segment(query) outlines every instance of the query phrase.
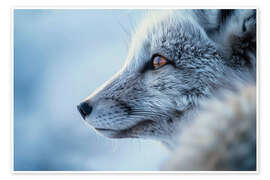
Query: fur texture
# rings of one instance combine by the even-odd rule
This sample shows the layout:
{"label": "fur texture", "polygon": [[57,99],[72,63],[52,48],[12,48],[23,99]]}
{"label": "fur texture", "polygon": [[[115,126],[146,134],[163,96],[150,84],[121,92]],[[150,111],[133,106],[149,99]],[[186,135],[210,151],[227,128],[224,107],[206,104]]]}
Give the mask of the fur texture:
{"label": "fur texture", "polygon": [[163,165],[163,170],[178,170],[182,171],[193,170],[198,171],[227,170],[231,171],[252,170],[252,171],[256,170],[256,87],[253,86],[249,87],[242,87],[237,93],[227,92],[225,98],[221,99],[214,99],[206,101],[198,117],[194,119],[194,121],[179,137],[179,142],[180,146],[173,152],[169,161]]}
{"label": "fur texture", "polygon": [[[215,97],[224,89],[233,92],[237,92],[237,85],[255,84],[256,76],[256,10],[184,10],[172,11],[165,10],[161,11],[153,11],[147,15],[134,34],[130,44],[130,48],[126,63],[120,72],[89,96],[85,101],[91,108],[91,112],[84,119],[100,133],[111,138],[149,138],[161,141],[174,150],[178,144],[178,137],[194,120],[200,111],[201,103],[207,99]],[[170,63],[158,69],[151,68],[153,57],[158,55],[165,57]],[[216,121],[211,117],[209,121]],[[235,119],[239,118],[236,113]],[[208,131],[212,131],[211,126]]]}

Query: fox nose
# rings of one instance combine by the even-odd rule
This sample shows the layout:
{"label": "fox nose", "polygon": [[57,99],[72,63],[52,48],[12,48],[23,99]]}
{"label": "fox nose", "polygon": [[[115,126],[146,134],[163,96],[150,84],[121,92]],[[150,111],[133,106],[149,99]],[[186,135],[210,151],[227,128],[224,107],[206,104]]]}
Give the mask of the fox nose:
{"label": "fox nose", "polygon": [[84,102],[80,103],[77,107],[77,108],[84,120],[90,113],[91,115],[92,110],[92,106],[90,105],[86,102]]}

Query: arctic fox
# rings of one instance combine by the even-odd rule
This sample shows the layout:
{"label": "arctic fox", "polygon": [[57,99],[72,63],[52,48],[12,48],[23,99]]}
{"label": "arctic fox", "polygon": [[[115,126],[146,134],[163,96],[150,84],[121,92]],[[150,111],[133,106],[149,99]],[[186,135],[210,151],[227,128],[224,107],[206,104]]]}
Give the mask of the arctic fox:
{"label": "arctic fox", "polygon": [[[150,12],[145,18],[134,34],[132,38],[126,63],[123,67],[114,77],[93,93],[77,107],[84,120],[102,134],[110,138],[149,138],[159,140],[175,151],[172,158],[164,168],[166,170],[256,170],[256,136],[253,136],[256,131],[256,91],[251,89],[256,89],[256,10],[249,9],[245,10],[228,10],[162,10]],[[209,107],[204,106],[207,101]]]}

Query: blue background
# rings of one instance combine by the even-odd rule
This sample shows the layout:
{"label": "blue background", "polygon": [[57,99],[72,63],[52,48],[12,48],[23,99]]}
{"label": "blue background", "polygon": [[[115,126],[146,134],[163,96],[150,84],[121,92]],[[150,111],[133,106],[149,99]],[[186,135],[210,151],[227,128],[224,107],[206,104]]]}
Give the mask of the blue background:
{"label": "blue background", "polygon": [[76,105],[102,84],[121,68],[127,55],[129,37],[146,10],[38,10],[16,9],[14,13],[14,170],[51,170],[67,170],[71,171],[82,170],[157,170],[168,155],[168,150],[158,142],[148,140],[126,139],[108,139],[97,134],[86,126],[76,109]]}

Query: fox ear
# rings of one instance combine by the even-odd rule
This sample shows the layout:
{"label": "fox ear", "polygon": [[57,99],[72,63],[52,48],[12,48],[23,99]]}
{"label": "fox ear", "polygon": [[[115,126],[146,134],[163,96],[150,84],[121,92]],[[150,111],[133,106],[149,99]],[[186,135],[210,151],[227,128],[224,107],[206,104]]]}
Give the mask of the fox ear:
{"label": "fox ear", "polygon": [[246,67],[253,70],[256,69],[256,10],[235,10],[229,13],[224,10],[221,13],[220,18],[221,18],[219,30],[216,34],[212,36],[213,40],[218,44],[219,50],[226,62],[225,63],[234,67]]}
{"label": "fox ear", "polygon": [[218,47],[219,52],[225,60],[226,64],[234,67],[238,66],[252,68],[256,67],[256,10],[250,9],[226,9],[216,10],[193,10],[195,17],[210,39],[214,41]]}

